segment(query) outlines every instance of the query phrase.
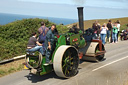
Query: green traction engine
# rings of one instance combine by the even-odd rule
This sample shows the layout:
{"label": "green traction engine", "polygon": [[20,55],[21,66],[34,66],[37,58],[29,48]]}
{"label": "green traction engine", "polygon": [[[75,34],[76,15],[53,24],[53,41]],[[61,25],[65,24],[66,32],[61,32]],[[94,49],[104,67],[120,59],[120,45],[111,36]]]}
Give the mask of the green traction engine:
{"label": "green traction engine", "polygon": [[84,35],[83,24],[82,17],[83,19],[83,7],[78,7],[79,21],[79,23],[80,29],[78,33],[68,32],[64,34],[57,36],[55,36],[55,43],[54,50],[51,55],[50,58],[50,60],[54,63],[46,66],[44,64],[46,60],[45,54],[43,57],[40,52],[35,52],[31,54],[26,54],[26,63],[29,68],[31,73],[39,75],[43,75],[53,71],[55,72],[57,76],[65,78],[69,78],[76,75],[78,72],[78,68],[80,59],[91,61],[100,61],[104,59],[104,56],[105,50],[104,46],[101,41],[97,39],[98,40],[92,40],[89,42],[87,42],[83,36]]}

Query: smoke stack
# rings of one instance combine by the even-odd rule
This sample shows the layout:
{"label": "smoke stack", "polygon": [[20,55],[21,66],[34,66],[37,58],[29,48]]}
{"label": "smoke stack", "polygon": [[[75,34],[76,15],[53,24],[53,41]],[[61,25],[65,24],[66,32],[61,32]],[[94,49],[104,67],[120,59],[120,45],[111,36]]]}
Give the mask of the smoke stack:
{"label": "smoke stack", "polygon": [[77,7],[78,11],[79,22],[79,26],[80,30],[82,30],[84,33],[84,27],[83,14],[83,7]]}

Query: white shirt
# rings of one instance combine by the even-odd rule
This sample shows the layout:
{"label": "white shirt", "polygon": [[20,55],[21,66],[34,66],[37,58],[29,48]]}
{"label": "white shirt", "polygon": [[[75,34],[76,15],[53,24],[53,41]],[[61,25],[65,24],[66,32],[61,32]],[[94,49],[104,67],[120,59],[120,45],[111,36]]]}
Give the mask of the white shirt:
{"label": "white shirt", "polygon": [[120,31],[120,24],[117,24],[118,31]]}
{"label": "white shirt", "polygon": [[105,27],[101,27],[101,29],[102,29],[100,33],[103,34],[107,34],[107,28]]}

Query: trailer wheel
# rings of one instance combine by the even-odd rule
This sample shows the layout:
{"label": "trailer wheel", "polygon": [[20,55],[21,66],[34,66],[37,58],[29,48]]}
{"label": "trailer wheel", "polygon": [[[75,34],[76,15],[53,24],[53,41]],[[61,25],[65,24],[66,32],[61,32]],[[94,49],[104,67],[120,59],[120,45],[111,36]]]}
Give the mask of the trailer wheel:
{"label": "trailer wheel", "polygon": [[78,53],[77,49],[75,47],[71,46],[63,45],[64,46],[60,46],[57,50],[54,57],[53,62],[53,64],[54,70],[57,76],[65,78],[69,78],[76,75],[78,71],[79,60]]}
{"label": "trailer wheel", "polygon": [[42,61],[42,54],[40,52],[36,51],[37,52],[29,53],[29,51],[27,55],[26,53],[25,61],[26,59],[26,63],[28,67],[29,68],[37,68],[41,65]]}

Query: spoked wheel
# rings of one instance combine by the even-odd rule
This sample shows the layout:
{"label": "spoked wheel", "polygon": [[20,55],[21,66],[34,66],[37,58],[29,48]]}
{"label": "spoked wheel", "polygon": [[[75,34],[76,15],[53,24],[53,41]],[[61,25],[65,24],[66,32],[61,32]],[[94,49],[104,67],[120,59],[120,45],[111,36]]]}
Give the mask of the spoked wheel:
{"label": "spoked wheel", "polygon": [[37,68],[41,65],[42,59],[42,54],[39,52],[38,51],[31,53],[29,51],[25,58],[27,66],[30,68]]}
{"label": "spoked wheel", "polygon": [[[96,59],[99,61],[102,61],[104,58],[105,54],[103,54],[105,53],[101,54],[97,56],[96,55]],[[96,52],[95,50],[96,53],[101,51],[99,49],[99,43],[96,47]],[[105,51],[104,45],[102,45],[102,51]]]}
{"label": "spoked wheel", "polygon": [[54,57],[53,64],[55,73],[60,77],[67,78],[69,78],[76,75],[78,71],[79,60],[78,53],[75,47],[63,45],[64,46],[60,46],[57,50]]}

